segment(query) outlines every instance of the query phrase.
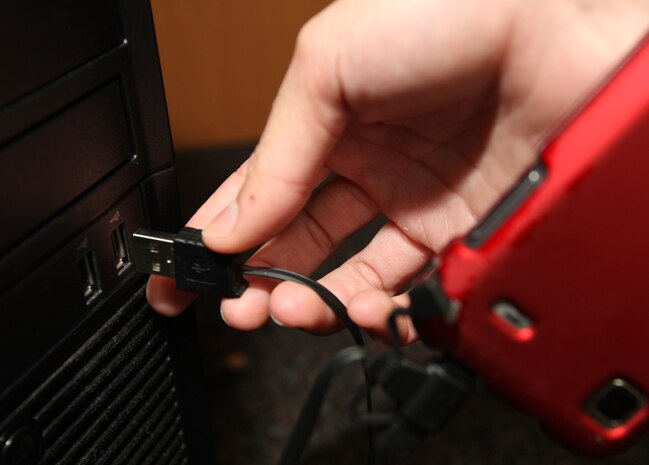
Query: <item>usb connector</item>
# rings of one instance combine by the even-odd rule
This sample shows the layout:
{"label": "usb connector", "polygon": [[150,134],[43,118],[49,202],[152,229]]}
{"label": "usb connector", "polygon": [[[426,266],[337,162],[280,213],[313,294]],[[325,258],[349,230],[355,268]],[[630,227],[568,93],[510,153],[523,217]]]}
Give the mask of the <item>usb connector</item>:
{"label": "usb connector", "polygon": [[345,305],[330,291],[317,281],[292,271],[271,267],[258,267],[243,265],[237,260],[238,256],[219,254],[208,249],[202,241],[201,230],[185,227],[177,235],[140,229],[133,234],[135,249],[134,262],[137,270],[144,273],[175,277],[177,289],[229,298],[242,296],[248,284],[243,275],[256,276],[274,280],[295,282],[312,289],[346,326],[357,344],[363,346],[363,338],[358,326],[348,317]]}
{"label": "usb connector", "polygon": [[149,274],[156,274],[169,277],[175,277],[174,243],[175,235],[170,233],[158,232],[153,232],[143,229],[138,229],[133,235],[136,256],[135,263],[138,271]]}
{"label": "usb connector", "polygon": [[139,229],[132,235],[135,247],[135,264],[138,271],[149,274],[155,274],[175,278],[178,289],[223,297],[239,297],[246,288],[247,284],[239,268],[233,265],[234,255],[225,255],[214,252],[207,248],[202,241],[201,230],[185,227],[176,235],[168,233]]}

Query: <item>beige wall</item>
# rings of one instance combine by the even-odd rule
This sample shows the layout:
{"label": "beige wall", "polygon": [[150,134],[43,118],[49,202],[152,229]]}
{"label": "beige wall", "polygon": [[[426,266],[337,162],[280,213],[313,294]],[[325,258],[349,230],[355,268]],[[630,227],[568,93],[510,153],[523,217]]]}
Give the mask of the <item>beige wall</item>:
{"label": "beige wall", "polygon": [[330,0],[152,0],[152,4],[174,141],[178,150],[224,145],[257,139],[263,127],[273,99],[290,59],[296,35],[301,25],[311,16],[328,4]]}

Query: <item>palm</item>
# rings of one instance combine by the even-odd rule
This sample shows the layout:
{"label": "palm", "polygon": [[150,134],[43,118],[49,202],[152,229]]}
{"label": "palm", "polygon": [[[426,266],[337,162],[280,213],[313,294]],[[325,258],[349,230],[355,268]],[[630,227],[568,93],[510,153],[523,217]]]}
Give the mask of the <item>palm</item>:
{"label": "palm", "polygon": [[[448,127],[433,126],[421,131],[416,121],[398,125],[377,123],[368,125],[355,124],[348,129],[328,163],[331,169],[358,187],[406,237],[437,253],[451,238],[464,234],[481,217],[511,183],[523,167],[530,164],[533,156],[532,143],[525,147],[507,147],[509,140],[499,140],[497,125],[489,105],[481,108],[465,122],[455,125],[450,132]],[[439,136],[440,132],[447,133],[443,138]]]}

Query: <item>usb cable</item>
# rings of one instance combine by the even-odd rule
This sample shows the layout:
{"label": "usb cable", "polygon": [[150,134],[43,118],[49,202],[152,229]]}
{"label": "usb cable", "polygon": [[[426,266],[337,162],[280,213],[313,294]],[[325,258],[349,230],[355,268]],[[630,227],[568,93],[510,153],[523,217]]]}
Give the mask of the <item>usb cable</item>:
{"label": "usb cable", "polygon": [[241,264],[240,256],[221,254],[208,249],[202,241],[201,230],[184,226],[177,234],[139,229],[133,234],[135,250],[135,264],[138,271],[149,274],[155,274],[175,278],[178,289],[225,298],[241,297],[248,285],[243,275],[258,276],[284,281],[292,281],[311,288],[332,310],[348,329],[357,345],[365,345],[359,328],[349,317],[343,303],[330,291],[315,280],[291,271],[278,268],[254,267]]}

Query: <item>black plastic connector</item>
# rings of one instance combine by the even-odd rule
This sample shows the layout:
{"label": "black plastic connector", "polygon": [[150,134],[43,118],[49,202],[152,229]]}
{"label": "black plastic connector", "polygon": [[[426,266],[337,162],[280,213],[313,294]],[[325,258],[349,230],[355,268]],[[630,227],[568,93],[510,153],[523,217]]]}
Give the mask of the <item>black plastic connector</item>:
{"label": "black plastic connector", "polygon": [[227,255],[214,252],[207,248],[202,240],[201,231],[193,228],[185,227],[177,235],[140,229],[133,234],[135,249],[135,264],[138,271],[150,274],[156,274],[175,278],[177,288],[188,291],[228,298],[241,296],[248,284],[238,267],[233,264],[236,255]]}
{"label": "black plastic connector", "polygon": [[472,390],[475,380],[471,373],[455,361],[448,359],[423,363],[406,358],[401,354],[394,353],[385,359],[378,372],[377,381],[388,395],[394,399],[397,405],[397,410],[392,421],[387,427],[376,434],[375,443],[379,451],[387,456],[395,458],[403,458],[432,433],[441,430],[454,413],[464,402]]}

